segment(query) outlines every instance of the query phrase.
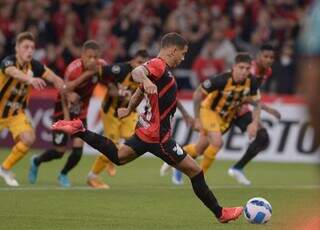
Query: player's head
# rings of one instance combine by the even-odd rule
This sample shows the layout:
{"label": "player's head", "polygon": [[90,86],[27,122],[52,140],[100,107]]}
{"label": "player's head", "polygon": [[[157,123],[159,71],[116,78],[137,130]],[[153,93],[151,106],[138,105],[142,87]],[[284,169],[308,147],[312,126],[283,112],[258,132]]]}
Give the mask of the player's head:
{"label": "player's head", "polygon": [[32,59],[35,49],[35,40],[34,35],[30,32],[23,32],[17,35],[16,42],[15,48],[16,54],[18,57],[22,62],[30,62]]}
{"label": "player's head", "polygon": [[132,67],[135,68],[140,65],[141,65],[147,61],[149,57],[148,52],[146,50],[142,49],[140,50],[138,50],[135,54],[130,62]]}
{"label": "player's head", "polygon": [[264,68],[270,68],[274,61],[274,49],[272,45],[268,44],[265,44],[260,47],[260,50],[257,56],[257,62]]}
{"label": "player's head", "polygon": [[179,65],[184,59],[186,53],[188,49],[188,45],[186,40],[180,35],[178,33],[172,32],[164,35],[161,40],[161,51],[165,52],[165,55],[168,59],[168,63],[171,67],[175,67]]}
{"label": "player's head", "polygon": [[252,62],[251,56],[247,53],[238,53],[235,58],[235,62],[233,66],[233,78],[235,82],[241,82],[245,80],[249,75],[250,74],[251,60]]}
{"label": "player's head", "polygon": [[98,43],[96,41],[92,40],[89,40],[85,42],[82,47],[81,58],[86,69],[93,69],[98,63],[100,55],[100,47]]}

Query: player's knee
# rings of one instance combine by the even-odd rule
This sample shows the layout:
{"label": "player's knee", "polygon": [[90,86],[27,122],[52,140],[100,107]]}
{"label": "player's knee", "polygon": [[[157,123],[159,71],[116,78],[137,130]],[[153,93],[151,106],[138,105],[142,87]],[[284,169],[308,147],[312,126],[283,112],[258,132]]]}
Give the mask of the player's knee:
{"label": "player's knee", "polygon": [[25,145],[30,146],[35,142],[36,136],[35,138],[35,133],[33,132],[24,132],[26,133],[22,133],[19,137],[20,141],[22,141]]}
{"label": "player's knee", "polygon": [[268,145],[270,140],[269,135],[266,129],[265,128],[261,128],[263,129],[258,130],[256,139],[257,139],[260,145],[264,148],[266,148]]}
{"label": "player's knee", "polygon": [[211,145],[215,147],[216,148],[220,149],[223,145],[223,142],[222,138],[217,138],[213,140]]}
{"label": "player's knee", "polygon": [[65,152],[66,151],[56,151],[56,155],[55,153],[56,159],[60,159],[64,156]]}

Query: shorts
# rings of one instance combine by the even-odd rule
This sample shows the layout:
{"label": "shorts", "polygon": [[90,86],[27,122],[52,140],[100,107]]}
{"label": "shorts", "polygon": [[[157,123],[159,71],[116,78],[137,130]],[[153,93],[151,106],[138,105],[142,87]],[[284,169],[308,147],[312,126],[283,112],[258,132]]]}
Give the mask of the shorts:
{"label": "shorts", "polygon": [[[69,137],[68,134],[65,133],[61,131],[53,131],[52,134],[53,139],[52,140],[53,145],[59,147],[66,146],[68,142]],[[86,119],[81,119],[81,120],[85,127],[87,127],[87,124]],[[73,136],[70,137],[73,138]]]}
{"label": "shorts", "polygon": [[132,112],[128,117],[121,119],[115,116],[115,110],[112,108],[110,108],[107,113],[101,112],[102,121],[103,123],[104,132],[104,136],[112,140],[113,142],[118,143],[122,138],[126,139],[130,137],[134,134],[135,129],[138,118],[138,116],[136,112]]}
{"label": "shorts", "polygon": [[249,111],[245,113],[240,116],[237,116],[235,120],[232,121],[232,125],[234,125],[238,127],[242,132],[245,132],[246,131],[249,124],[253,121],[252,113],[253,112]]}
{"label": "shorts", "polygon": [[31,124],[31,123],[24,112],[22,112],[17,115],[13,116],[10,116],[6,118],[0,118],[0,130],[7,128],[11,132],[14,139],[16,139],[21,133],[31,131],[29,132],[34,132],[34,130]]}
{"label": "shorts", "polygon": [[147,152],[149,152],[161,159],[170,165],[176,165],[180,163],[187,155],[184,150],[183,150],[179,144],[177,144],[175,140],[171,139],[164,143],[148,143],[142,140],[135,134],[132,136],[127,140],[126,140],[124,144],[128,146],[134,150],[136,154],[140,156]]}
{"label": "shorts", "polygon": [[205,132],[219,132],[224,133],[229,129],[230,125],[230,123],[223,121],[223,120],[218,113],[214,111],[209,109],[201,108],[200,111],[200,118],[201,124]]}

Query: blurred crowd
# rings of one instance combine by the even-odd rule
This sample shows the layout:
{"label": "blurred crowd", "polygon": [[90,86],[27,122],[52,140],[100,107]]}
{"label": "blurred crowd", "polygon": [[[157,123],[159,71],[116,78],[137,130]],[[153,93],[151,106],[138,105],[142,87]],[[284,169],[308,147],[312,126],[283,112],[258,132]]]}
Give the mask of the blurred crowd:
{"label": "blurred crowd", "polygon": [[88,39],[96,39],[102,47],[102,58],[111,63],[128,60],[138,50],[145,47],[151,56],[157,55],[159,47],[159,38],[166,32],[175,31],[181,33],[189,42],[189,51],[185,60],[180,67],[194,72],[199,81],[203,81],[207,77],[231,67],[236,51],[249,51],[254,57],[263,43],[271,43],[276,48],[276,60],[273,67],[273,74],[266,86],[265,91],[286,94],[293,94],[297,92],[296,67],[297,56],[296,52],[297,36],[307,7],[312,0],[183,0],[20,0],[1,0],[0,5],[0,59],[14,52],[14,38],[19,32],[27,30],[35,34],[38,42],[35,57],[50,67],[58,74],[62,75],[67,64],[79,56],[81,44]]}

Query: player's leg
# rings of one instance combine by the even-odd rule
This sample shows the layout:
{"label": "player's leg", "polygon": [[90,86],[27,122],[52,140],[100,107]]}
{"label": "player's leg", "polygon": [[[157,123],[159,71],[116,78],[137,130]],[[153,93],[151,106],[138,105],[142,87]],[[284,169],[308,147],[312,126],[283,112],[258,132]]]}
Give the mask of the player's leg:
{"label": "player's leg", "polygon": [[[87,184],[92,187],[95,188],[101,188],[106,189],[110,188],[110,186],[102,181],[99,177],[99,175],[105,168],[110,176],[115,176],[116,172],[116,169],[114,165],[105,155],[101,154],[99,154],[93,164],[90,171],[89,172],[87,178]],[[104,134],[104,136],[110,139],[118,146],[120,138],[120,122],[118,118],[114,116],[114,110],[110,108],[108,112],[106,113],[101,112],[101,116],[103,124]]]}
{"label": "player's leg", "polygon": [[45,162],[49,162],[56,159],[61,159],[66,151],[66,147],[68,140],[68,136],[66,133],[58,131],[53,131],[52,134],[53,139],[52,140],[53,146],[54,147],[47,150],[41,154],[37,156],[36,155],[32,156],[29,169],[28,178],[30,183],[35,183],[37,179],[39,170],[41,164]]}
{"label": "player's leg", "polygon": [[193,190],[196,195],[203,203],[207,207],[208,207],[220,222],[227,222],[235,219],[240,216],[242,211],[242,207],[232,208],[222,208],[219,204],[216,198],[208,186],[205,180],[203,172],[197,164],[194,159],[187,155],[181,147],[172,139],[167,142],[159,145],[159,150],[157,151],[153,149],[149,152],[151,152],[165,161],[169,164],[172,165],[180,171],[187,175],[190,179],[192,184]]}
{"label": "player's leg", "polygon": [[[76,136],[80,138],[88,144],[103,154],[111,160],[114,164],[118,165],[122,165],[127,163],[133,160],[141,155],[145,152],[138,152],[126,143],[134,137],[132,137],[126,141],[125,145],[122,145],[118,151],[118,149],[115,143],[113,143],[110,139],[96,133],[86,130],[84,126],[80,120],[66,121],[63,120],[56,123],[52,126],[52,129],[57,130],[63,131]],[[144,146],[140,146],[140,148],[144,148]]]}
{"label": "player's leg", "polygon": [[[251,160],[268,146],[269,142],[269,136],[266,129],[260,124],[259,125],[259,129],[255,138],[249,145],[245,153],[239,161],[237,162],[228,170],[228,174],[236,179],[240,184],[248,185],[252,184],[251,183],[244,174],[243,169]],[[244,132],[252,121],[252,114],[253,113],[249,112],[241,116],[236,119],[235,124],[236,125]]]}
{"label": "player's leg", "polygon": [[5,119],[7,123],[7,126],[12,134],[15,141],[15,143],[10,153],[7,157],[3,162],[0,169],[0,174],[4,179],[9,186],[18,186],[18,183],[11,172],[12,167],[25,156],[31,147],[35,140],[35,134],[30,122],[24,113],[20,113],[22,114]]}

